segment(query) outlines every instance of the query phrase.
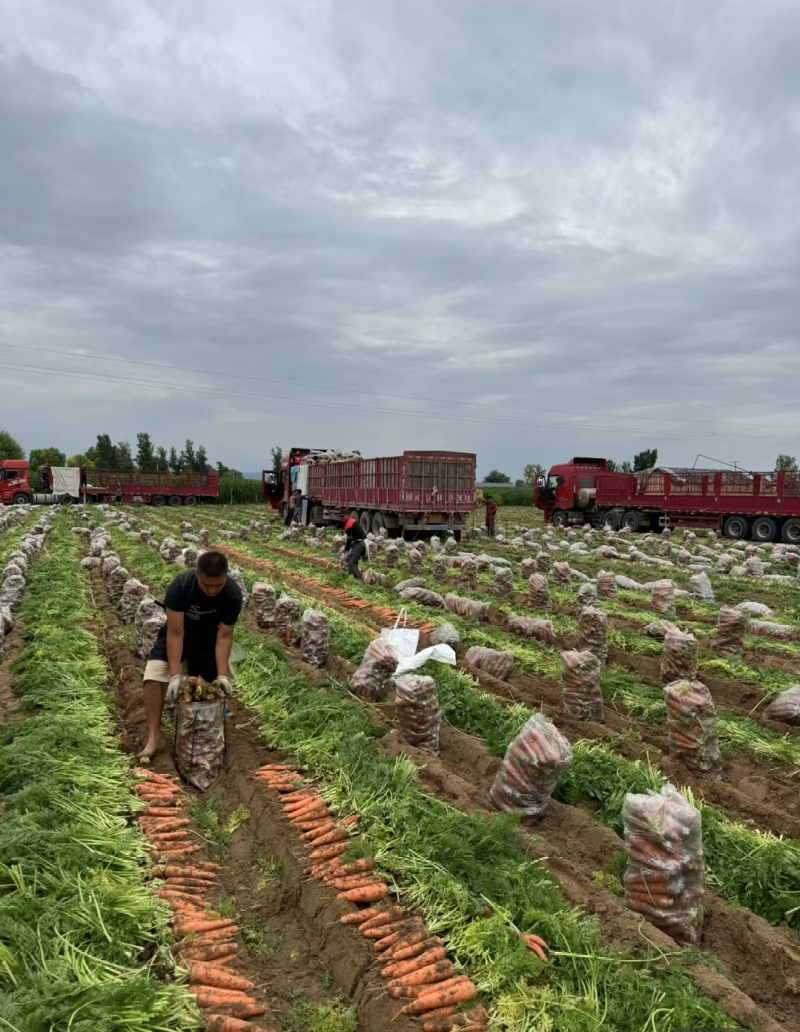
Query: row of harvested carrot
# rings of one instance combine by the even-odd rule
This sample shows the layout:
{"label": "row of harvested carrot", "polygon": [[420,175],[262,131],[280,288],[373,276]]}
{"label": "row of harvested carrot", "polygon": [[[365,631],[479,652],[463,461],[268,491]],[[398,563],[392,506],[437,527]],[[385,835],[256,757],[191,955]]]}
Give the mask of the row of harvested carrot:
{"label": "row of harvested carrot", "polygon": [[311,850],[311,876],[337,890],[340,900],[368,907],[340,917],[341,923],[357,925],[362,934],[373,942],[383,964],[381,974],[387,981],[387,990],[393,998],[407,1000],[400,1013],[423,1018],[423,1032],[449,1032],[452,1028],[465,1032],[481,1032],[488,1026],[488,1017],[482,1006],[459,1012],[459,1007],[477,997],[477,988],[466,976],[457,974],[439,938],[431,935],[420,917],[408,915],[400,906],[383,903],[389,896],[389,887],[381,876],[375,873],[373,861],[363,858],[348,864],[341,859],[351,846],[351,836],[357,819],[335,820],[315,786],[303,783],[296,767],[286,764],[270,764],[257,770],[254,777],[281,795],[281,804],[288,819]]}
{"label": "row of harvested carrot", "polygon": [[[297,583],[313,588],[318,592],[335,598],[344,606],[351,608],[366,609],[391,624],[397,620],[398,613],[389,606],[379,606],[356,598],[343,589],[331,587],[316,580],[295,574],[286,575],[282,569],[267,561],[256,559],[227,546],[220,546],[221,550],[241,563],[255,566],[259,568],[280,574]],[[416,622],[410,619],[407,626],[416,628],[422,633],[431,633],[435,628],[434,624]],[[270,546],[276,551],[291,557],[312,558],[304,554],[287,549]]]}
{"label": "row of harvested carrot", "polygon": [[185,798],[176,778],[137,768],[134,772],[144,779],[134,787],[145,806],[139,825],[147,840],[153,862],[152,876],[161,882],[157,895],[173,910],[173,930],[177,941],[173,947],[178,965],[188,972],[189,988],[204,1016],[206,1032],[269,1032],[262,1026],[253,1026],[247,1019],[266,1015],[269,1009],[250,995],[255,985],[228,968],[236,959],[239,947],[235,940],[238,930],[234,922],[214,911],[207,897],[216,886],[218,865],[199,860],[194,856],[201,850],[188,833],[192,822],[183,813]]}

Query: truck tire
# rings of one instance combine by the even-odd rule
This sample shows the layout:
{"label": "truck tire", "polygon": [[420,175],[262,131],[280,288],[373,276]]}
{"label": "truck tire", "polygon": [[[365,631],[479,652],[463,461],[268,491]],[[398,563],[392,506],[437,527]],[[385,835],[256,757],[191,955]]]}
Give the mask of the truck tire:
{"label": "truck tire", "polygon": [[384,516],[382,512],[377,512],[372,516],[371,527],[372,533],[377,538],[380,534],[380,530],[385,528],[386,525]]}
{"label": "truck tire", "polygon": [[636,510],[628,510],[623,514],[621,521],[622,528],[628,529],[632,532],[638,532],[641,528],[643,521],[642,514]]}
{"label": "truck tire", "polygon": [[198,503],[196,497],[193,496],[183,497],[183,504],[186,506],[194,506]]}
{"label": "truck tire", "polygon": [[551,517],[551,525],[558,528],[564,528],[567,524],[567,515],[565,511],[561,510],[555,510]]}
{"label": "truck tire", "polygon": [[775,520],[769,517],[759,517],[753,523],[751,532],[751,536],[754,541],[763,542],[761,543],[774,541],[777,535],[777,525]]}
{"label": "truck tire", "polygon": [[621,524],[622,514],[616,510],[610,510],[604,514],[601,521],[601,526],[605,529],[619,530]]}
{"label": "truck tire", "polygon": [[731,540],[741,540],[746,537],[749,529],[749,520],[744,516],[729,516],[725,521],[723,527],[723,536]]}
{"label": "truck tire", "polygon": [[372,514],[367,510],[363,510],[359,518],[359,523],[365,535],[370,534],[372,527]]}
{"label": "truck tire", "polygon": [[18,493],[12,496],[12,504],[19,505],[26,504],[30,503],[31,499],[27,494],[22,493]]}
{"label": "truck tire", "polygon": [[151,504],[156,507],[162,507],[166,504],[166,500],[164,496],[156,495],[151,497]]}
{"label": "truck tire", "polygon": [[800,519],[796,518],[790,518],[785,521],[781,529],[781,537],[783,542],[796,545],[800,544]]}
{"label": "truck tire", "polygon": [[181,496],[174,495],[170,495],[168,500],[168,504],[173,507],[181,506],[182,500]]}

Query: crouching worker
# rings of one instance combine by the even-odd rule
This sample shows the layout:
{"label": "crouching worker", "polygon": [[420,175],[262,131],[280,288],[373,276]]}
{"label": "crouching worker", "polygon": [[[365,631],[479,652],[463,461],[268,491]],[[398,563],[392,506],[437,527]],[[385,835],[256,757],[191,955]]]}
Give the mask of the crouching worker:
{"label": "crouching worker", "polygon": [[344,525],[346,537],[344,564],[346,572],[356,579],[363,579],[358,565],[361,559],[367,555],[366,535],[358,522],[354,518],[349,518]]}
{"label": "crouching worker", "polygon": [[147,763],[158,750],[160,741],[160,725],[165,698],[173,702],[179,697],[184,676],[199,676],[209,682],[216,680],[226,694],[230,695],[232,675],[230,664],[234,628],[242,608],[243,598],[239,587],[228,575],[228,563],[225,555],[216,551],[206,551],[198,558],[197,567],[175,577],[166,590],[163,604],[168,621],[161,629],[149,656],[144,673],[143,694],[148,736],[140,754],[140,762]]}

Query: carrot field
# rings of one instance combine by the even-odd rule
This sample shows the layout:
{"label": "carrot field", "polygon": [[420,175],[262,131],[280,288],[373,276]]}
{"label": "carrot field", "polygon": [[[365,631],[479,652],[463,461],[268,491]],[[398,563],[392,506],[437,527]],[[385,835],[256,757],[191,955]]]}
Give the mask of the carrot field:
{"label": "carrot field", "polygon": [[[244,505],[193,509],[107,508],[31,510],[0,530],[0,571],[24,557],[0,660],[3,737],[0,747],[0,1023],[11,1030],[184,1029],[337,1032],[490,1028],[510,1032],[647,1032],[723,1027],[800,1032],[800,742],[798,727],[764,715],[770,703],[800,680],[800,588],[795,550],[752,546],[720,561],[727,548],[703,534],[666,538],[548,531],[525,510],[500,509],[501,541],[475,536],[421,553],[385,540],[372,545],[365,582],[341,574],[336,530],[286,532],[267,508]],[[176,777],[165,720],[165,747],[146,772],[134,760],[143,736],[141,628],[125,598],[162,593],[204,546],[224,550],[250,596],[235,634],[242,653],[227,714],[225,768],[205,794],[191,790]],[[632,903],[623,820],[626,798],[672,784],[695,813],[702,832],[702,909],[697,943],[679,942]],[[382,629],[393,626],[402,608],[424,647],[446,622],[458,635],[455,666],[429,662],[419,673],[432,678],[441,718],[437,754],[409,742],[408,720],[394,693],[371,701],[352,678]],[[536,817],[499,812],[490,793],[507,752],[536,713],[553,724],[571,749],[544,811]],[[652,625],[665,620],[692,642],[694,673],[713,699],[713,777],[698,766],[675,723],[674,698],[665,690],[671,647]],[[564,653],[599,650],[596,707],[590,719],[565,705]],[[289,627],[278,632],[258,610],[265,584],[296,602]],[[725,652],[719,617],[746,600],[769,608],[743,619],[739,648]],[[326,617],[327,651],[320,659],[303,646],[303,613]],[[502,678],[477,662],[482,650],[506,657]],[[697,577],[705,572],[715,600],[700,601]],[[400,596],[396,585],[413,577],[422,595]]]}

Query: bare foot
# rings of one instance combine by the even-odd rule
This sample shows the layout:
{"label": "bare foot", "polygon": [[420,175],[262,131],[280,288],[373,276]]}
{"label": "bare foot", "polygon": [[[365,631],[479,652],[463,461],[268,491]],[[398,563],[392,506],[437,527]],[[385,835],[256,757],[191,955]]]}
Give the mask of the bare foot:
{"label": "bare foot", "polygon": [[158,752],[159,746],[158,738],[153,739],[149,739],[139,753],[139,762],[143,764],[148,764],[153,757]]}

